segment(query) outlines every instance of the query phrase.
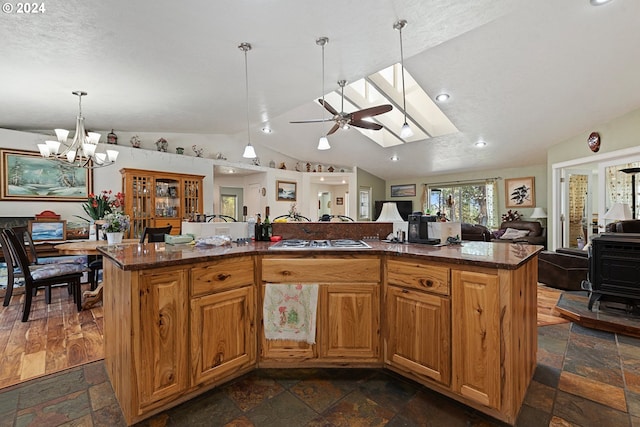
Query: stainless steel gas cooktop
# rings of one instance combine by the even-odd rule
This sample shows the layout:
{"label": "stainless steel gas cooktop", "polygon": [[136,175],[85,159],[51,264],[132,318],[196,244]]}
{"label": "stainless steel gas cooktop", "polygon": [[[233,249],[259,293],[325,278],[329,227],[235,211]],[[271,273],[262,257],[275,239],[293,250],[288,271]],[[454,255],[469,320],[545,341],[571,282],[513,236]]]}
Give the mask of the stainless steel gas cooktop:
{"label": "stainless steel gas cooktop", "polygon": [[285,240],[282,240],[269,247],[269,250],[289,250],[332,249],[363,249],[372,248],[368,244],[361,240],[344,239],[326,240],[315,240],[293,239],[289,239]]}

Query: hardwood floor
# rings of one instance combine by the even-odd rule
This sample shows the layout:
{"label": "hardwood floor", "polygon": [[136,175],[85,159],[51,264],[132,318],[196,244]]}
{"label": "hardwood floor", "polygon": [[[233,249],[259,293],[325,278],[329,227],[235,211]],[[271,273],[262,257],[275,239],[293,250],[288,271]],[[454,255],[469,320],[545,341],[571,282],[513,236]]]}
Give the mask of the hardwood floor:
{"label": "hardwood floor", "polygon": [[561,317],[560,312],[556,309],[556,305],[562,293],[562,291],[539,284],[538,283],[537,302],[537,326],[543,326],[564,323],[569,323],[568,319]]}
{"label": "hardwood floor", "polygon": [[[9,306],[0,308],[0,389],[26,380],[53,373],[104,358],[103,335],[103,313],[101,304],[80,312],[76,311],[72,298],[68,294],[66,287],[54,289],[52,293],[52,303],[47,306],[44,301],[44,292],[40,293],[34,300],[29,322],[21,323],[24,295],[14,295]],[[561,295],[560,291],[540,285],[538,289],[538,326],[569,322],[555,311],[555,305]]]}
{"label": "hardwood floor", "polygon": [[26,380],[60,371],[75,366],[102,359],[104,355],[103,338],[103,313],[101,305],[88,310],[78,312],[66,287],[59,287],[52,290],[52,301],[50,305],[45,304],[43,290],[34,299],[28,323],[21,322],[24,295],[14,295],[9,306],[3,307],[0,311],[0,389]]}

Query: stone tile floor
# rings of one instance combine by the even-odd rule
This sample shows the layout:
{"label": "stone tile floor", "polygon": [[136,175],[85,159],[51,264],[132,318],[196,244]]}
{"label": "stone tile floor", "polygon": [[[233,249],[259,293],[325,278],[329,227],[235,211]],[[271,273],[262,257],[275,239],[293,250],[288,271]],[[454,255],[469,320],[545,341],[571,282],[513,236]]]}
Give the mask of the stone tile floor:
{"label": "stone tile floor", "polygon": [[[499,422],[386,370],[378,369],[323,369],[267,370],[255,371],[143,422],[138,425],[155,427],[168,426],[327,426],[503,426]],[[585,328],[572,323],[539,327],[538,366],[517,422],[517,426],[640,426],[640,339]],[[123,418],[104,369],[104,363],[99,361],[0,390],[0,426],[125,426]]]}

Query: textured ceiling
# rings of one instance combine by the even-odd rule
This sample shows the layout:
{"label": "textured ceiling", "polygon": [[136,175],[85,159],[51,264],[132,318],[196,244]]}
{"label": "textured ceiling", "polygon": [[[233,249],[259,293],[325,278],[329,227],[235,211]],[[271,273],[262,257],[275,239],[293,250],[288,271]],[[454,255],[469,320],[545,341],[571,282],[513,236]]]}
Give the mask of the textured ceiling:
{"label": "textured ceiling", "polygon": [[[297,0],[173,1],[46,1],[44,14],[3,13],[0,17],[0,127],[20,130],[73,128],[78,103],[70,92],[79,88],[89,93],[82,106],[90,128],[137,132],[180,132],[229,135],[241,141],[246,130],[244,58],[236,46],[245,40],[255,47],[248,54],[252,140],[259,154],[262,145],[292,157],[327,164],[355,165],[385,179],[545,163],[547,147],[640,106],[640,1],[618,0],[603,6],[591,7],[588,0],[406,0],[390,1],[374,0],[307,2]],[[314,39],[327,35],[325,87],[332,90],[340,78],[352,81],[399,61],[399,36],[391,25],[402,17],[410,22],[403,32],[406,68],[431,96],[446,90],[452,98],[441,106],[460,133],[383,149],[352,129],[331,135],[332,150],[319,153],[315,148],[322,129],[319,124],[293,125],[288,121],[322,117],[322,109],[312,100],[321,94],[321,52]],[[265,122],[275,130],[268,136],[258,132]],[[481,151],[472,146],[480,138],[489,143]],[[238,160],[243,147],[239,144],[237,158],[229,153],[229,160]],[[401,159],[393,164],[389,159],[394,153]]]}

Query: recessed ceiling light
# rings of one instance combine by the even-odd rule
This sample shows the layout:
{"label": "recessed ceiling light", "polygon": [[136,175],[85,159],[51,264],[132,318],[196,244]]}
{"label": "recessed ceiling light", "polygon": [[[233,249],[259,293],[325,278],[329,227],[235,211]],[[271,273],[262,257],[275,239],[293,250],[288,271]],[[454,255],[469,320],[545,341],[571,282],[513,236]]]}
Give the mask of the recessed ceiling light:
{"label": "recessed ceiling light", "polygon": [[393,155],[390,159],[395,162],[396,161],[400,160],[399,159],[397,155]]}
{"label": "recessed ceiling light", "polygon": [[446,93],[442,93],[438,95],[435,98],[436,101],[441,102],[447,101],[450,97],[450,95]]}
{"label": "recessed ceiling light", "polygon": [[266,126],[262,128],[262,132],[266,134],[268,134],[272,133],[272,129],[270,127]]}
{"label": "recessed ceiling light", "polygon": [[612,0],[590,0],[590,4],[593,6],[596,6],[603,5],[610,2]]}
{"label": "recessed ceiling light", "polygon": [[484,141],[480,140],[475,143],[475,146],[481,148],[486,146],[488,144]]}

